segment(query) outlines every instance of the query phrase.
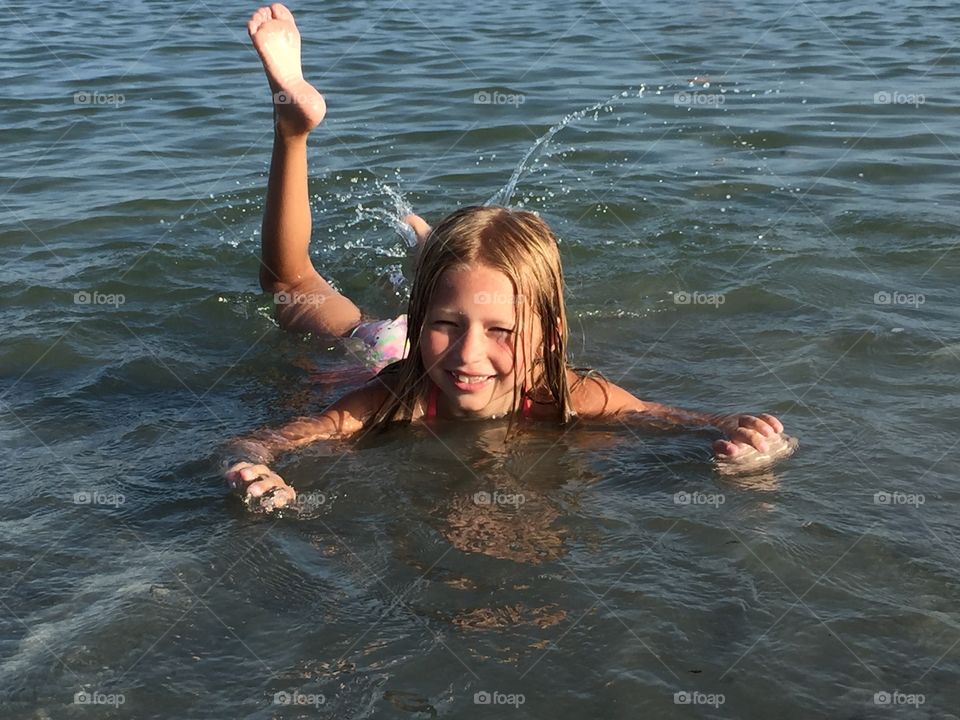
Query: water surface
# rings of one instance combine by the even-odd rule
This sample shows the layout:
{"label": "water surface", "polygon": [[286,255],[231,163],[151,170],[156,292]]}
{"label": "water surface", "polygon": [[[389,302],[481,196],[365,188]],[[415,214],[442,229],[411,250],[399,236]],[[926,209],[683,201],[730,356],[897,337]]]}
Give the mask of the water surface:
{"label": "water surface", "polygon": [[564,432],[538,427],[506,450],[498,426],[422,429],[358,447],[319,447],[285,458],[281,470],[311,501],[303,514],[264,520],[225,500],[212,455],[224,439],[315,410],[361,381],[342,347],[280,332],[256,283],[259,222],[271,141],[269,94],[245,33],[246,9],[218,2],[56,8],[11,0],[3,13],[1,112],[6,141],[0,184],[0,241],[3,247],[0,427],[10,464],[0,525],[0,666],[4,717],[637,717],[795,718],[956,717],[958,660],[957,407],[957,252],[956,9],[927,3],[787,2],[492,4],[453,8],[430,0],[326,3],[298,8],[307,74],[326,93],[330,115],[310,141],[315,263],[372,316],[402,312],[404,289],[382,279],[412,267],[405,243],[389,225],[399,197],[434,222],[455,207],[493,197],[542,213],[562,237],[575,363],[596,367],[642,397],[690,408],[774,411],[802,441],[801,451],[770,474],[733,483],[710,470],[708,433],[674,435],[614,426]]}

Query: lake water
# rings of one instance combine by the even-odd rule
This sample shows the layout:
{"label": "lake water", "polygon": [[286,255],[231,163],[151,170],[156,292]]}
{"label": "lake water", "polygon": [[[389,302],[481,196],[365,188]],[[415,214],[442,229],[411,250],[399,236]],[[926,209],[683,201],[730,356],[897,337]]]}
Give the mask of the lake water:
{"label": "lake water", "polygon": [[429,220],[492,197],[542,213],[562,237],[575,363],[595,367],[644,398],[692,408],[774,412],[801,441],[799,453],[766,475],[731,482],[711,470],[708,433],[669,434],[609,426],[565,432],[538,427],[507,448],[497,425],[419,429],[355,447],[313,447],[278,466],[305,495],[305,510],[277,519],[252,516],[225,498],[214,457],[226,439],[315,410],[362,380],[342,347],[280,332],[256,283],[259,226],[271,140],[269,93],[244,29],[251,7],[215,1],[58,6],[7,0],[2,13],[0,235],[5,261],[1,276],[0,425],[9,470],[0,522],[0,701],[4,718],[508,717],[513,718],[950,718],[960,709],[960,534],[957,529],[958,389],[958,29],[960,10],[946,3],[729,1],[637,4],[621,0],[455,5],[428,0],[329,2],[297,7],[307,76],[327,95],[328,118],[310,140],[315,264],[371,315],[402,312],[404,287],[383,280],[413,262],[389,221],[401,197]]}

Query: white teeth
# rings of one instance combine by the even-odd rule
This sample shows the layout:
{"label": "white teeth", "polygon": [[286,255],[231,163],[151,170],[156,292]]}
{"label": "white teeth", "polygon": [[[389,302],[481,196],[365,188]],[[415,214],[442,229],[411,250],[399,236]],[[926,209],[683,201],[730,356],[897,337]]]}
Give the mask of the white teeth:
{"label": "white teeth", "polygon": [[468,376],[462,375],[455,373],[451,373],[455,378],[459,382],[466,384],[477,384],[485,381],[489,378],[486,376]]}

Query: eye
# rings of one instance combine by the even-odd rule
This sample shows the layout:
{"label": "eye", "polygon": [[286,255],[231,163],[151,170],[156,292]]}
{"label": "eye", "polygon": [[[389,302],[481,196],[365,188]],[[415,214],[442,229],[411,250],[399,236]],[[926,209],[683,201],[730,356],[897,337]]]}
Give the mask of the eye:
{"label": "eye", "polygon": [[490,329],[490,333],[491,332],[503,339],[510,337],[515,331],[511,328],[495,327]]}

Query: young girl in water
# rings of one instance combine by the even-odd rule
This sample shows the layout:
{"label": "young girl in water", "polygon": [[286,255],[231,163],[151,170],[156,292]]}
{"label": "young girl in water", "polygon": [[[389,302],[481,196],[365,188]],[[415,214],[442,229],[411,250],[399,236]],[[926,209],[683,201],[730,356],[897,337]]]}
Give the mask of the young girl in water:
{"label": "young girl in water", "polygon": [[455,211],[432,229],[415,214],[405,218],[419,238],[419,255],[407,314],[390,321],[362,321],[359,309],[318,275],[308,254],[311,224],[307,185],[307,136],[326,114],[322,95],[302,77],[299,34],[291,13],[280,3],[255,11],[247,27],[274,93],[275,135],[262,234],[261,287],[275,294],[277,321],[286,330],[360,339],[368,361],[383,370],[366,385],[343,396],[318,416],[297,419],[279,429],[259,432],[231,444],[232,460],[226,464],[225,477],[230,487],[266,511],[293,502],[296,492],[269,466],[279,454],[321,440],[348,438],[400,423],[502,418],[563,423],[613,419],[673,426],[718,427],[728,438],[713,443],[718,466],[734,470],[757,469],[793,452],[796,442],[782,434],[783,426],[773,415],[710,415],[643,401],[599,376],[570,369],[567,360],[567,329],[563,277],[556,239],[547,224],[534,214],[500,207],[468,207]]}

